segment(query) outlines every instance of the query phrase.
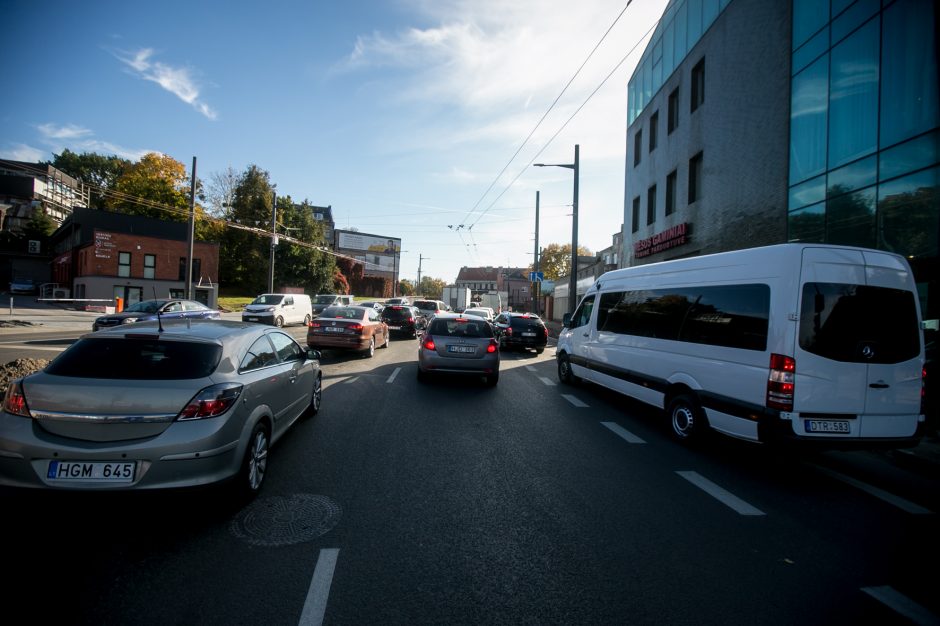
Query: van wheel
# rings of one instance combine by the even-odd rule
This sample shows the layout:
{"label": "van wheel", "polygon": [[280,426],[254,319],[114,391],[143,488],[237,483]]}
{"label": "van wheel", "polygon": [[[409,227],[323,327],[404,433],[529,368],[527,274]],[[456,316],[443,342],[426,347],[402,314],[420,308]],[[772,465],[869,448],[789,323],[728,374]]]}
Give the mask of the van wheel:
{"label": "van wheel", "polygon": [[558,369],[558,377],[561,382],[570,385],[576,384],[580,379],[573,374],[569,358],[567,354],[562,354],[558,359],[557,365]]}
{"label": "van wheel", "polygon": [[283,327],[284,321],[282,317],[278,316],[277,315],[274,322],[275,326],[279,328]]}
{"label": "van wheel", "polygon": [[667,407],[673,434],[677,440],[685,442],[694,441],[700,439],[707,427],[706,418],[698,402],[693,396],[686,394],[680,394],[672,399]]}

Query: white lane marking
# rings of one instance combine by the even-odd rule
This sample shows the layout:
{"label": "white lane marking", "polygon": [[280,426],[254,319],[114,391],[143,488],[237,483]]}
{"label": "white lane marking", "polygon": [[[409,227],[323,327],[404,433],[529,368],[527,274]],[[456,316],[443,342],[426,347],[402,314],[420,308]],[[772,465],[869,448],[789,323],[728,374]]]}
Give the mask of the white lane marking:
{"label": "white lane marking", "polygon": [[554,381],[549,378],[540,376],[539,379],[547,386],[555,386],[556,384]]}
{"label": "white lane marking", "polygon": [[811,464],[815,469],[840,481],[844,482],[899,508],[911,514],[924,515],[930,515],[934,512],[886,491],[819,465]]}
{"label": "white lane marking", "polygon": [[601,422],[601,424],[628,442],[634,444],[642,444],[647,443],[643,439],[633,434],[614,422]]}
{"label": "white lane marking", "polygon": [[537,371],[535,367],[528,365],[526,366],[525,366],[528,371],[535,372]]}
{"label": "white lane marking", "polygon": [[[54,352],[59,353],[63,352],[67,348],[63,347],[59,348],[49,347],[39,347],[24,345],[22,345],[17,349],[38,352]],[[2,342],[6,345],[16,345],[17,342]]]}
{"label": "white lane marking", "polygon": [[860,590],[869,595],[918,625],[940,625],[940,617],[932,613],[927,609],[889,586],[879,586],[875,587],[864,587]]}
{"label": "white lane marking", "polygon": [[677,471],[678,474],[713,497],[742,515],[753,516],[762,516],[766,514],[714,483],[705,478],[696,472],[692,471]]}
{"label": "white lane marking", "polygon": [[333,548],[329,549],[321,549],[299,622],[299,626],[318,626],[322,624],[325,612],[330,588],[338,556],[339,549]]}
{"label": "white lane marking", "polygon": [[589,406],[583,402],[575,396],[567,394],[562,394],[562,397],[574,406],[580,408],[586,408]]}
{"label": "white lane marking", "polygon": [[397,367],[389,377],[386,382],[388,383],[392,383],[395,379],[401,370],[401,368]]}
{"label": "white lane marking", "polygon": [[349,384],[354,382],[358,380],[359,376],[352,376],[343,381],[343,384]]}

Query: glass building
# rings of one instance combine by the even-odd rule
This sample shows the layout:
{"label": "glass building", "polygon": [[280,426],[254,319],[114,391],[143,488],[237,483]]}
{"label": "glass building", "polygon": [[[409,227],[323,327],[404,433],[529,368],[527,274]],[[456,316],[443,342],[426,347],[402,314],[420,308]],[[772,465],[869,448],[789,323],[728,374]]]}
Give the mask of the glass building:
{"label": "glass building", "polygon": [[938,278],[940,247],[940,100],[938,93],[936,3],[931,0],[793,0],[792,17],[789,155],[788,239],[794,241],[855,245],[898,252],[908,258],[918,280],[926,319],[940,319],[940,284]]}

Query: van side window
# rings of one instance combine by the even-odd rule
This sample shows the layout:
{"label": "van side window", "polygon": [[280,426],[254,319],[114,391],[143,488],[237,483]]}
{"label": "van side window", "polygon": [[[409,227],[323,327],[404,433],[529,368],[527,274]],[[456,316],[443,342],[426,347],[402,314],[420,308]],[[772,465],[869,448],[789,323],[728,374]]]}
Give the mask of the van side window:
{"label": "van side window", "polygon": [[920,351],[920,341],[914,295],[911,291],[863,285],[827,283],[805,283],[803,289],[799,328],[799,343],[802,350],[833,360],[843,362],[893,364],[916,358]]}
{"label": "van side window", "polygon": [[761,351],[766,350],[770,302],[770,289],[766,284],[714,286],[604,293],[601,297],[598,315],[598,331]]}
{"label": "van side window", "polygon": [[591,295],[584,298],[580,305],[572,317],[570,324],[571,329],[587,325],[590,321],[594,306],[595,296]]}
{"label": "van side window", "polygon": [[291,296],[287,296],[284,300],[284,306],[291,306],[294,304],[293,297]]}

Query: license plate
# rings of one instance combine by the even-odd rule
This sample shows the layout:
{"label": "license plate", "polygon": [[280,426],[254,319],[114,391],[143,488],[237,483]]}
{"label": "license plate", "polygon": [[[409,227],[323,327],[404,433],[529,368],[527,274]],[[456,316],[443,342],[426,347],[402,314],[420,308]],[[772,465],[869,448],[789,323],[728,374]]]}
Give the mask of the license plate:
{"label": "license plate", "polygon": [[448,351],[456,353],[474,353],[476,349],[472,346],[458,346],[452,345],[448,347]]}
{"label": "license plate", "polygon": [[343,327],[324,327],[323,331],[328,332],[341,332],[345,331]]}
{"label": "license plate", "polygon": [[255,317],[249,317],[248,316],[247,321],[253,322],[257,322],[259,318]]}
{"label": "license plate", "polygon": [[815,420],[805,420],[804,425],[806,433],[839,433],[846,434],[850,433],[849,421]]}
{"label": "license plate", "polygon": [[536,333],[532,332],[524,332],[520,334],[524,337],[535,337],[536,335]]}
{"label": "license plate", "polygon": [[137,462],[81,462],[52,460],[49,464],[47,472],[47,479],[57,481],[87,481],[129,483],[133,481]]}
{"label": "license plate", "polygon": [[392,330],[401,330],[401,327],[399,326],[389,326],[389,329]]}

